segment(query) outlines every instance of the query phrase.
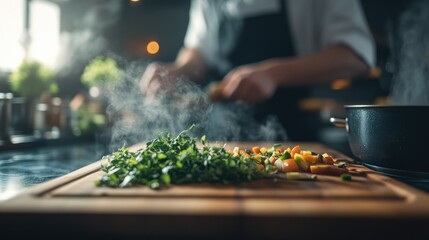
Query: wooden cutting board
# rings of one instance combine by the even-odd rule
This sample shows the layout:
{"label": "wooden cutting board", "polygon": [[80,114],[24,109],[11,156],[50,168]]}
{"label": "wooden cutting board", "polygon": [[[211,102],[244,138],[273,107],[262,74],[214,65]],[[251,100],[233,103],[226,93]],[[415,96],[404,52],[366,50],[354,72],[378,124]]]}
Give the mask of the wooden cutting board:
{"label": "wooden cutting board", "polygon": [[353,177],[352,181],[342,181],[338,176],[318,176],[317,181],[303,180],[288,180],[284,178],[278,178],[266,179],[235,185],[190,184],[184,185],[173,185],[161,190],[153,190],[144,186],[139,186],[123,188],[96,187],[94,184],[95,180],[101,177],[104,173],[97,171],[67,184],[54,189],[47,194],[51,197],[136,197],[197,198],[203,197],[208,198],[294,198],[317,199],[325,198],[326,199],[380,199],[401,200],[405,197],[397,193],[382,182],[372,178],[357,176]]}
{"label": "wooden cutting board", "polygon": [[[76,228],[89,235],[99,237],[99,233],[137,236],[181,236],[204,237],[211,236],[240,238],[252,236],[271,237],[288,236],[304,238],[314,236],[304,227],[311,225],[313,230],[325,234],[331,234],[325,229],[332,229],[332,225],[342,226],[334,233],[346,233],[352,229],[347,223],[366,227],[367,231],[360,230],[361,234],[373,236],[373,228],[383,226],[377,221],[381,221],[394,237],[401,236],[399,229],[410,225],[411,232],[423,231],[425,224],[429,224],[429,198],[427,194],[395,180],[359,165],[353,165],[353,160],[342,154],[319,144],[303,143],[283,143],[284,147],[300,144],[302,148],[322,153],[326,152],[338,159],[349,160],[349,167],[366,175],[354,176],[352,181],[346,182],[335,176],[319,176],[317,181],[288,180],[283,178],[265,179],[237,185],[215,185],[207,184],[173,185],[165,189],[155,191],[143,186],[138,186],[120,189],[94,186],[94,181],[103,174],[100,170],[102,160],[64,176],[34,187],[14,198],[0,204],[0,225],[15,233],[20,231],[20,226],[26,223],[39,233],[71,231]],[[228,143],[227,149],[236,146],[249,149],[255,145],[270,147],[273,143],[237,143]],[[261,227],[265,229],[263,234],[259,231]],[[142,146],[137,144],[134,149]],[[285,224],[290,226],[284,229]]]}
{"label": "wooden cutting board", "polygon": [[[354,176],[352,181],[343,181],[337,176],[327,176],[319,175],[316,181],[306,180],[290,180],[286,179],[284,174],[280,174],[276,177],[265,179],[234,185],[193,184],[179,185],[175,185],[159,190],[153,190],[144,186],[136,186],[125,188],[96,187],[94,182],[104,175],[99,166],[104,163],[101,161],[84,169],[83,174],[77,174],[74,180],[64,184],[59,184],[43,195],[53,198],[58,197],[66,197],[70,198],[79,197],[123,197],[182,198],[282,198],[329,199],[378,199],[403,200],[404,196],[394,191],[381,181],[375,178],[366,176]],[[302,148],[314,151],[321,153],[328,152],[336,158],[347,160],[351,163],[353,160],[335,151],[316,145],[307,146],[304,144],[300,144]],[[238,145],[242,149],[250,149],[255,145],[271,147],[265,143],[252,143],[252,145],[240,143],[230,143],[231,148]],[[363,173],[368,170],[360,166],[350,164],[350,167]],[[137,149],[142,146],[137,145],[132,148]]]}

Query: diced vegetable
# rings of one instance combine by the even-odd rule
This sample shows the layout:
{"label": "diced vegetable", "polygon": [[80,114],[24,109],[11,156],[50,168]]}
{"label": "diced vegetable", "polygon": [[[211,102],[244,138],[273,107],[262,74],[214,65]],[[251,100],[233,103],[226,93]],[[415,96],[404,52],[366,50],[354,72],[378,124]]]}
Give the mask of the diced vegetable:
{"label": "diced vegetable", "polygon": [[301,152],[300,146],[298,145],[294,147],[291,151],[291,156],[293,159],[296,153],[300,154]]}
{"label": "diced vegetable", "polygon": [[310,168],[310,172],[316,174],[324,174],[335,175],[340,176],[340,175],[348,172],[348,170],[343,168],[339,168],[335,166],[326,164],[322,164],[320,165],[311,165]]}
{"label": "diced vegetable", "polygon": [[294,155],[294,159],[296,163],[297,163],[301,170],[305,171],[306,172],[307,172],[309,167],[308,163],[304,160],[302,155],[297,153]]}
{"label": "diced vegetable", "polygon": [[273,156],[272,155],[269,159],[269,163],[274,164],[274,163],[277,159],[277,157]]}
{"label": "diced vegetable", "polygon": [[300,173],[298,172],[287,172],[286,174],[286,178],[289,179],[293,180],[298,179],[300,179]]}
{"label": "diced vegetable", "polygon": [[312,155],[312,152],[310,151],[302,151],[302,155],[304,156],[308,155]]}
{"label": "diced vegetable", "polygon": [[347,173],[343,174],[340,175],[341,180],[346,181],[351,181],[352,179],[352,175]]}
{"label": "diced vegetable", "polygon": [[282,160],[285,160],[291,158],[291,156],[289,152],[285,151],[281,157]]}
{"label": "diced vegetable", "polygon": [[329,167],[331,166],[327,165],[311,165],[310,168],[310,172],[314,174],[328,174],[329,172]]}
{"label": "diced vegetable", "polygon": [[321,156],[323,156],[323,162],[326,164],[334,164],[334,161],[332,157],[326,153],[325,153]]}
{"label": "diced vegetable", "polygon": [[267,153],[267,149],[263,147],[260,149],[260,153],[264,154]]}
{"label": "diced vegetable", "polygon": [[299,167],[295,161],[296,160],[289,158],[291,159],[287,159],[283,161],[284,167],[285,168],[283,168],[285,172],[295,172],[299,171]]}
{"label": "diced vegetable", "polygon": [[316,164],[317,162],[317,156],[313,155],[309,154],[311,155],[306,154],[308,155],[303,155],[303,159],[309,164]]}
{"label": "diced vegetable", "polygon": [[260,148],[256,146],[257,147],[253,147],[252,150],[252,151],[255,155],[256,154],[262,153],[260,151]]}
{"label": "diced vegetable", "polygon": [[284,165],[282,160],[281,159],[277,159],[274,163],[275,166],[277,167],[278,171],[283,172],[284,170]]}

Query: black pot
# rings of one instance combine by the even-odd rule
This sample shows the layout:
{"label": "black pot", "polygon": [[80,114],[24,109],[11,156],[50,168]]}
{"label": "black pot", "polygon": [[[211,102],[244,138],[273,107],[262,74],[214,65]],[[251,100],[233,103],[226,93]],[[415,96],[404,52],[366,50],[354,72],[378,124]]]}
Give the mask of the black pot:
{"label": "black pot", "polygon": [[352,154],[366,165],[380,171],[387,172],[392,174],[410,177],[429,178],[429,106],[398,106],[364,105],[349,105],[345,106],[346,112],[346,119],[341,119],[331,118],[331,122],[340,127],[345,127],[348,132],[348,139]]}

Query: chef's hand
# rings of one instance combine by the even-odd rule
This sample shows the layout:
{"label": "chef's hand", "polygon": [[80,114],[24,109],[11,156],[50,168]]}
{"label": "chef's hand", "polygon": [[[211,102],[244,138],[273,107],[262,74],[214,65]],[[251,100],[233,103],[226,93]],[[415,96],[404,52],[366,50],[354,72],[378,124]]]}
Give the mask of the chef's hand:
{"label": "chef's hand", "polygon": [[140,90],[146,97],[151,98],[155,98],[159,94],[163,92],[170,92],[174,90],[176,81],[179,76],[177,72],[174,64],[152,63],[147,66],[147,67],[140,81]]}
{"label": "chef's hand", "polygon": [[251,103],[258,103],[268,99],[273,96],[277,88],[277,84],[274,79],[270,76],[264,67],[260,64],[252,64],[238,67],[230,71],[222,81],[221,83],[222,89],[222,95],[225,100],[240,100]]}

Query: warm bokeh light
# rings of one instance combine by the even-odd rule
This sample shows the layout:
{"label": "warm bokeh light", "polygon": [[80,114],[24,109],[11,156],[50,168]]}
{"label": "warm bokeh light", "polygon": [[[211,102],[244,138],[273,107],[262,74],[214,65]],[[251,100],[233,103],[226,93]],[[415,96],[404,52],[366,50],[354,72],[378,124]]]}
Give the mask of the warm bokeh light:
{"label": "warm bokeh light", "polygon": [[335,81],[331,84],[331,88],[335,90],[341,90],[346,88],[350,86],[351,83],[350,80],[346,79],[339,79]]}
{"label": "warm bokeh light", "polygon": [[137,3],[141,1],[139,0],[130,0],[130,2],[135,3]]}
{"label": "warm bokeh light", "polygon": [[158,42],[154,41],[152,41],[148,43],[146,48],[148,53],[153,55],[154,54],[158,53],[159,49],[159,45]]}
{"label": "warm bokeh light", "polygon": [[369,78],[377,78],[381,77],[382,73],[380,68],[379,67],[375,67],[373,68],[372,68],[368,75]]}

